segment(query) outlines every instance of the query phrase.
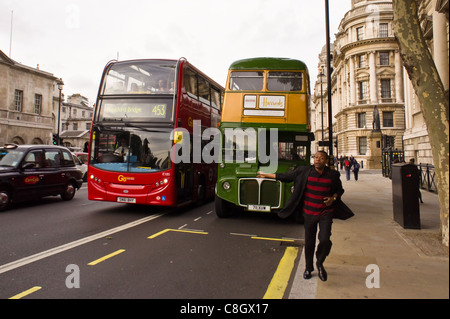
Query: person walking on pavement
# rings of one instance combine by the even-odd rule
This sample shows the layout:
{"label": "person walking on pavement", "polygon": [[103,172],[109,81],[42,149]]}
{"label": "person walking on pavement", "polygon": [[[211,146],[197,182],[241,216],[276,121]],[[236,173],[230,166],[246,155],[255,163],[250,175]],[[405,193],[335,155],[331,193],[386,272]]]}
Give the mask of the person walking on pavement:
{"label": "person walking on pavement", "polygon": [[283,182],[294,182],[294,192],[282,210],[278,214],[281,218],[285,218],[295,213],[301,213],[299,208],[302,207],[305,231],[305,252],[306,268],[303,275],[304,279],[310,279],[314,270],[314,265],[313,260],[316,241],[317,227],[319,225],[319,242],[316,253],[316,263],[319,278],[323,281],[327,281],[327,273],[323,265],[326,258],[330,252],[332,244],[330,239],[331,235],[332,218],[347,219],[354,215],[352,211],[342,202],[341,197],[344,192],[340,178],[340,173],[325,166],[328,162],[328,154],[323,151],[318,151],[314,157],[314,165],[310,166],[299,166],[295,170],[284,173],[270,174],[259,171],[256,177],[263,178],[271,178],[279,180]]}
{"label": "person walking on pavement", "polygon": [[355,180],[356,182],[358,179],[358,175],[360,167],[360,165],[357,161],[356,159],[355,159],[352,164],[353,171]]}
{"label": "person walking on pavement", "polygon": [[344,162],[344,168],[346,175],[346,180],[348,181],[350,180],[350,176],[351,164],[352,164],[350,160],[351,159],[346,158]]}

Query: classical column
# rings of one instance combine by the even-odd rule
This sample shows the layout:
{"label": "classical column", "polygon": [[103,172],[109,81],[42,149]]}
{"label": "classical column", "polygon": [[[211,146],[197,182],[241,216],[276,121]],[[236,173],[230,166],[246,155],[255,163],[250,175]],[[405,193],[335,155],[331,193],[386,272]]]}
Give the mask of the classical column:
{"label": "classical column", "polygon": [[434,59],[439,74],[445,90],[449,90],[449,60],[447,44],[447,33],[446,18],[445,14],[434,11],[432,16],[433,22],[433,27]]}
{"label": "classical column", "polygon": [[350,80],[350,105],[355,105],[356,103],[356,94],[355,75],[355,70],[354,59],[352,55],[350,58],[349,56]]}
{"label": "classical column", "polygon": [[395,53],[395,91],[396,103],[403,103],[404,101],[404,93],[403,86],[404,88],[403,79],[403,66],[400,54],[398,50],[396,50]]}
{"label": "classical column", "polygon": [[378,99],[377,98],[377,86],[376,65],[376,60],[375,53],[376,52],[373,51],[369,52],[369,68],[370,84],[369,88],[370,92],[370,104],[377,104]]}

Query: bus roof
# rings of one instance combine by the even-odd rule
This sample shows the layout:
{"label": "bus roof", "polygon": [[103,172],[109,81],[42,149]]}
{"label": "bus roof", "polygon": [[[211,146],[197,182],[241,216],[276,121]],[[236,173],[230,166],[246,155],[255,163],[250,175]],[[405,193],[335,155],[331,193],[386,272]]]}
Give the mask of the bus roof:
{"label": "bus roof", "polygon": [[307,70],[307,67],[305,63],[299,60],[284,58],[260,57],[256,58],[244,59],[233,62],[230,67],[230,70],[291,70]]}

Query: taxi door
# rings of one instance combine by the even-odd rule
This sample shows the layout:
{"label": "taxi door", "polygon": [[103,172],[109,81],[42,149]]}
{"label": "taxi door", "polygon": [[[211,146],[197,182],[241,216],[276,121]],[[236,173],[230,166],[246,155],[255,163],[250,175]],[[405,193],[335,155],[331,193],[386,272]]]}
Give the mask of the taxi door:
{"label": "taxi door", "polygon": [[16,185],[15,197],[22,198],[24,195],[26,198],[33,197],[39,197],[45,180],[44,175],[40,171],[43,166],[43,162],[44,154],[42,150],[35,150],[28,152],[23,161],[21,167],[21,173],[18,178]]}
{"label": "taxi door", "polygon": [[58,149],[46,149],[44,157],[44,166],[42,170],[42,174],[45,179],[43,185],[46,194],[42,196],[56,195],[62,193],[64,189],[66,177],[62,169],[62,164],[63,164],[61,151]]}

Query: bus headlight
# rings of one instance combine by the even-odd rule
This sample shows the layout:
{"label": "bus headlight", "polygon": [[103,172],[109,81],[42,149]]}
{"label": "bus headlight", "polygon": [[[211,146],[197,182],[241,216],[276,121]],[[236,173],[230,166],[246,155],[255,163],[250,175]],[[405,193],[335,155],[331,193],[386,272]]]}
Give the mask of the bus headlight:
{"label": "bus headlight", "polygon": [[224,190],[229,190],[231,187],[230,183],[226,181],[222,184]]}

